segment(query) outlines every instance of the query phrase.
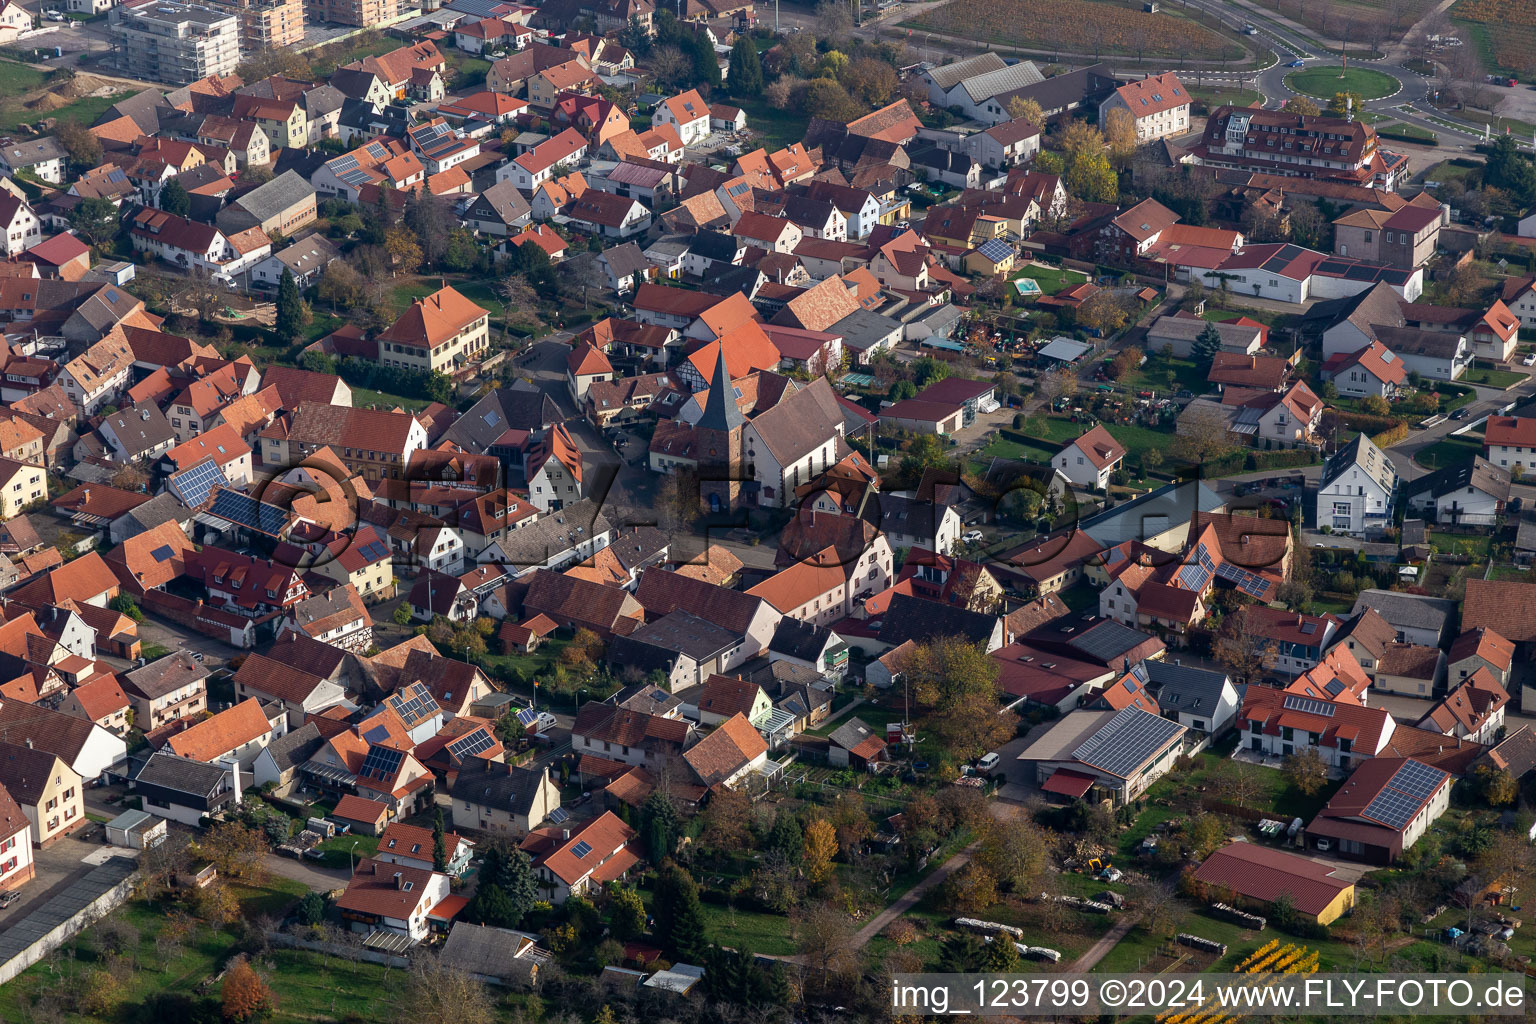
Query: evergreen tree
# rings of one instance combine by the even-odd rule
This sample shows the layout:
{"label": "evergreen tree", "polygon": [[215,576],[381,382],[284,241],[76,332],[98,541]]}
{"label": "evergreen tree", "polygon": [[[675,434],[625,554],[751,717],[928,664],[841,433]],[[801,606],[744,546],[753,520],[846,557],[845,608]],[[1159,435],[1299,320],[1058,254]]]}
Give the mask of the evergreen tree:
{"label": "evergreen tree", "polygon": [[492,843],[484,852],[481,870],[481,883],[471,904],[471,914],[486,924],[514,928],[520,924],[538,897],[537,881],[527,854]]}
{"label": "evergreen tree", "polygon": [[644,823],[643,833],[647,848],[648,858],[653,864],[660,864],[672,854],[677,838],[681,831],[681,820],[676,808],[665,794],[658,790],[648,797],[642,808]]}
{"label": "evergreen tree", "polygon": [[303,327],[304,313],[304,305],[301,293],[291,271],[285,268],[282,274],[277,295],[274,323],[274,331],[285,341],[292,341],[298,336]]}
{"label": "evergreen tree", "polygon": [[444,818],[441,806],[437,806],[435,810],[433,828],[433,871],[442,872],[446,871],[448,860],[446,847]]}
{"label": "evergreen tree", "polygon": [[174,178],[162,188],[160,199],[160,207],[163,211],[186,218],[190,211],[190,195],[182,184]]}
{"label": "evergreen tree", "polygon": [[688,872],[670,861],[665,867],[657,884],[653,909],[656,925],[656,937],[672,960],[698,964],[703,960],[708,950],[704,917],[696,883]]}
{"label": "evergreen tree", "polygon": [[737,39],[732,48],[729,64],[728,79],[731,94],[737,97],[752,97],[760,95],[764,86],[764,78],[760,57],[752,38],[742,33]]}
{"label": "evergreen tree", "polygon": [[721,82],[718,59],[707,35],[699,30],[687,33],[684,50],[690,55],[693,63],[693,76],[697,85],[713,89],[720,88]]}
{"label": "evergreen tree", "polygon": [[786,810],[781,810],[776,817],[767,841],[767,849],[771,852],[776,853],[789,860],[797,860],[801,855],[804,843],[802,830],[798,817]]}
{"label": "evergreen tree", "polygon": [[1193,358],[1198,365],[1207,366],[1213,361],[1214,357],[1221,349],[1221,336],[1214,322],[1207,322],[1205,327],[1195,341],[1192,352]]}
{"label": "evergreen tree", "polygon": [[982,969],[985,955],[985,946],[976,935],[969,933],[958,933],[945,941],[942,947],[938,968],[943,973],[972,973]]}

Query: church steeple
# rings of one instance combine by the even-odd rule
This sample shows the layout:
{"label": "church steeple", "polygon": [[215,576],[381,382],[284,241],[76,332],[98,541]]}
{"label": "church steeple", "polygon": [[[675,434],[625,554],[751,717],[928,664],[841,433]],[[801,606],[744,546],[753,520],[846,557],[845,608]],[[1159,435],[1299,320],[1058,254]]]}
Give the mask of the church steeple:
{"label": "church steeple", "polygon": [[742,427],[746,421],[737,404],[735,397],[735,390],[726,367],[722,345],[719,351],[713,380],[709,388],[703,414],[697,426],[703,429],[709,429],[729,433]]}

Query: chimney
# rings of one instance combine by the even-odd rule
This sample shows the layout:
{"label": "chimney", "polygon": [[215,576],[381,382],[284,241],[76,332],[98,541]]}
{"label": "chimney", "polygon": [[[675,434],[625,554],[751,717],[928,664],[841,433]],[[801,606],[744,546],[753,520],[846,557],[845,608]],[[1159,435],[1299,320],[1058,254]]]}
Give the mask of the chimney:
{"label": "chimney", "polygon": [[33,738],[27,737],[24,742],[27,749],[34,749],[34,743]]}
{"label": "chimney", "polygon": [[569,828],[562,829],[563,840],[569,841],[571,837],[571,832]]}
{"label": "chimney", "polygon": [[395,886],[398,890],[403,890],[405,886],[405,880],[402,872],[395,871],[393,875]]}

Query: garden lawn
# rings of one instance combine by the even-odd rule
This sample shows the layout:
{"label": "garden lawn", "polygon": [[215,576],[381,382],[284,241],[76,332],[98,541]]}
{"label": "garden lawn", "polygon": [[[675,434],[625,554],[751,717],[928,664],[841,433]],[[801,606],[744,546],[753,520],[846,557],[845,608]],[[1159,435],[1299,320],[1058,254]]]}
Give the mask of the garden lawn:
{"label": "garden lawn", "polygon": [[387,409],[399,406],[409,411],[417,411],[430,403],[426,400],[396,395],[378,391],[353,387],[353,407],[360,408],[376,405]]}
{"label": "garden lawn", "polygon": [[1476,558],[1484,558],[1488,555],[1491,536],[1476,534],[1463,535],[1436,531],[1428,532],[1428,543],[1439,552],[1460,554]]}
{"label": "garden lawn", "polygon": [[1043,464],[1047,464],[1057,451],[1042,445],[1027,444],[999,437],[975,454],[971,462],[978,473],[984,473],[994,458],[1018,460]]}
{"label": "garden lawn", "polygon": [[770,152],[804,140],[808,126],[808,117],[795,111],[777,110],[761,97],[733,101],[747,114],[747,129],[760,135],[762,143]]}
{"label": "garden lawn", "polygon": [[1212,109],[1224,105],[1247,107],[1257,102],[1262,103],[1264,97],[1252,90],[1228,87],[1206,86],[1204,87],[1187,87],[1187,92],[1192,99],[1202,100]]}
{"label": "garden lawn", "polygon": [[1165,451],[1175,442],[1173,433],[1153,429],[1139,424],[1122,425],[1105,423],[1105,429],[1127,449],[1127,453],[1138,461],[1143,453],[1152,449],[1159,449]]}
{"label": "garden lawn", "polygon": [[1068,287],[1088,281],[1086,274],[1075,271],[1035,264],[1031,264],[1009,276],[1011,281],[1021,278],[1029,278],[1035,280],[1044,295],[1053,295]]}
{"label": "garden lawn", "polygon": [[1342,71],[1331,65],[1299,70],[1286,76],[1284,84],[1293,91],[1326,100],[1332,99],[1338,92],[1353,92],[1368,101],[1392,95],[1401,88],[1401,83],[1391,75],[1368,68],[1348,67]]}
{"label": "garden lawn", "polygon": [[272,949],[264,955],[276,965],[268,980],[275,997],[276,1008],[269,1018],[274,1021],[359,1020],[373,1018],[381,1005],[387,1005],[404,980],[404,972],[378,964],[355,962],[304,950]]}
{"label": "garden lawn", "polygon": [[877,732],[882,732],[887,723],[902,721],[902,713],[900,709],[884,707],[866,702],[857,707],[851,712],[833,722],[824,724],[808,731],[808,735],[826,736],[852,719],[856,717]]}
{"label": "garden lawn", "polygon": [[1430,169],[1426,175],[1426,181],[1443,182],[1454,180],[1462,180],[1477,172],[1482,165],[1476,162],[1459,159],[1443,161]]}
{"label": "garden lawn", "polygon": [[[1282,769],[1258,766],[1256,795],[1248,802],[1247,807],[1287,820],[1298,816],[1309,821],[1325,804],[1342,781],[1332,781],[1319,792],[1309,796],[1296,789]],[[1216,784],[1219,778],[1216,772],[1227,764],[1227,758],[1210,750],[1197,755],[1193,768],[1162,778],[1148,790],[1149,804],[1156,805],[1160,799],[1169,797],[1181,788]],[[1219,799],[1219,790],[1207,790]]]}
{"label": "garden lawn", "polygon": [[323,865],[330,868],[338,868],[347,867],[363,858],[372,857],[376,852],[379,837],[359,834],[347,834],[333,837],[322,841],[316,848],[326,853]]}
{"label": "garden lawn", "polygon": [[48,77],[45,73],[18,62],[9,60],[0,60],[0,92],[7,96],[19,96],[42,86]]}
{"label": "garden lawn", "polygon": [[1447,436],[1419,450],[1413,460],[1428,469],[1438,469],[1468,461],[1482,453],[1482,438],[1467,435]]}
{"label": "garden lawn", "polygon": [[738,908],[724,907],[705,901],[703,907],[706,932],[711,940],[738,948],[749,948],[753,953],[778,956],[793,955],[799,951],[793,936],[791,923],[786,916]]}
{"label": "garden lawn", "polygon": [[1207,372],[1191,359],[1165,358],[1159,353],[1147,352],[1147,362],[1117,382],[1122,386],[1131,391],[1150,390],[1165,392],[1169,389],[1168,374],[1171,370],[1174,375],[1173,390],[1188,390],[1198,395],[1208,389]]}
{"label": "garden lawn", "polygon": [[1488,368],[1480,368],[1474,367],[1466,370],[1459,380],[1464,383],[1506,389],[1527,380],[1527,375],[1512,371]]}

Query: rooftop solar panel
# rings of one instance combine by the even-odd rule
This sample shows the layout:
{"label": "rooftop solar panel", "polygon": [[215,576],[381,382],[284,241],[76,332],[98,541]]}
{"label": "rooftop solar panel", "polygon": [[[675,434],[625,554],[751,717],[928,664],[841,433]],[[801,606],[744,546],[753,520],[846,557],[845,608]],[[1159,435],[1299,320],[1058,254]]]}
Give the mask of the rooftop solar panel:
{"label": "rooftop solar panel", "polygon": [[1094,625],[1068,640],[1069,645],[1108,664],[1110,660],[1117,658],[1143,643],[1149,638],[1147,634],[1110,620],[1105,620]]}
{"label": "rooftop solar panel", "polygon": [[1332,704],[1322,700],[1288,694],[1283,700],[1284,708],[1324,717],[1332,717],[1334,713],[1334,708]]}
{"label": "rooftop solar panel", "polygon": [[560,807],[556,807],[548,814],[548,820],[553,824],[561,824],[569,820],[571,816],[569,812]]}
{"label": "rooftop solar panel", "polygon": [[182,503],[190,508],[197,508],[205,503],[215,487],[229,483],[213,457],[208,457],[191,467],[170,476],[167,481],[167,486]]}
{"label": "rooftop solar panel", "polygon": [[359,779],[383,781],[392,778],[403,762],[404,752],[399,750],[374,744],[370,748],[359,771]]}
{"label": "rooftop solar panel", "polygon": [[592,847],[584,840],[578,842],[572,849],[572,854],[578,859],[582,859],[592,852]]}
{"label": "rooftop solar panel", "polygon": [[174,550],[168,545],[162,545],[155,548],[151,553],[151,557],[157,562],[163,562],[174,556]]}
{"label": "rooftop solar panel", "polygon": [[248,495],[226,488],[220,488],[215,491],[212,505],[209,511],[213,515],[249,529],[275,537],[280,536],[286,528],[288,521],[287,511],[271,504],[258,501]]}
{"label": "rooftop solar panel", "polygon": [[451,755],[460,760],[483,753],[495,746],[495,739],[483,726],[470,733],[448,744],[448,749]]}
{"label": "rooftop solar panel", "polygon": [[519,723],[525,726],[532,724],[537,720],[538,714],[536,710],[532,708],[525,708],[518,711],[516,716]]}
{"label": "rooftop solar panel", "polygon": [[1127,777],[1179,736],[1183,729],[1179,724],[1130,706],[1118,712],[1071,754],[1074,759],[1097,769],[1122,778]]}
{"label": "rooftop solar panel", "polygon": [[1400,830],[1406,826],[1448,777],[1447,773],[1414,760],[1408,760],[1399,768],[1362,812],[1363,816],[1391,828]]}

